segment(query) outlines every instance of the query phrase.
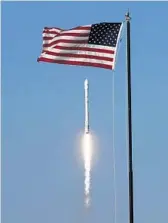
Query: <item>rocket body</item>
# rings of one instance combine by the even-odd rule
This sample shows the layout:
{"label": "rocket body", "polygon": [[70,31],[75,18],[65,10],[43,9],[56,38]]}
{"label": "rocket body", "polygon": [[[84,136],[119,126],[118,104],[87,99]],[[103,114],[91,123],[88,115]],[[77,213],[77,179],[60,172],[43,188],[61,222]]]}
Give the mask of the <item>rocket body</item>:
{"label": "rocket body", "polygon": [[85,100],[85,134],[88,134],[89,132],[89,84],[87,78],[84,82],[84,90],[85,96],[84,94]]}

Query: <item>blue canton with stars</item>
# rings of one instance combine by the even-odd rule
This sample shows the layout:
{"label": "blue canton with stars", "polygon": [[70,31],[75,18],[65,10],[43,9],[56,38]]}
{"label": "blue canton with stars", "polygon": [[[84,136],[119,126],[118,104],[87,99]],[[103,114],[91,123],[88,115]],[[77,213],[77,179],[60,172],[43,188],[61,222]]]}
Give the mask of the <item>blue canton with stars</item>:
{"label": "blue canton with stars", "polygon": [[93,24],[91,27],[91,29],[89,37],[88,44],[92,44],[99,45],[107,46],[116,47],[118,37],[119,33],[122,23],[101,23],[99,24]]}

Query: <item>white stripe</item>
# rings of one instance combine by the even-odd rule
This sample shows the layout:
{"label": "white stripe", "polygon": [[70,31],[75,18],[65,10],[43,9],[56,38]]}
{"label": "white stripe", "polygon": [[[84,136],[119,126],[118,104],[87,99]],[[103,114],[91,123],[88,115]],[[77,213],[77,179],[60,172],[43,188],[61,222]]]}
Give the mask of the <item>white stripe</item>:
{"label": "white stripe", "polygon": [[48,32],[54,32],[52,31],[57,32],[61,32],[61,30],[56,28],[51,28],[47,29],[42,30]]}
{"label": "white stripe", "polygon": [[118,49],[119,41],[120,40],[123,27],[124,24],[123,21],[120,27],[120,28],[117,39],[116,48],[116,54],[114,60],[115,58],[114,63],[114,68],[113,68],[115,71],[116,62],[116,58],[118,53]]}
{"label": "white stripe", "polygon": [[[74,27],[76,28],[66,30],[62,30],[55,28],[44,29],[43,31],[45,31],[49,33],[50,32],[54,32],[52,31],[57,32],[67,33],[66,32],[68,33],[69,32],[74,32],[81,33],[79,32],[84,33],[90,31],[90,28],[89,30],[85,30],[78,28],[80,27]],[[83,26],[81,27],[86,27],[91,28],[91,25],[85,25],[87,26]]]}
{"label": "white stripe", "polygon": [[[64,34],[69,33],[74,33],[79,34],[77,33],[85,34],[89,34],[90,32],[90,30],[71,30],[67,31],[64,31],[60,32],[61,34],[64,33]],[[56,34],[48,33],[43,33],[42,36],[45,37],[54,37],[58,35],[60,33]]]}
{"label": "white stripe", "polygon": [[70,61],[83,62],[96,63],[108,65],[113,65],[113,62],[102,60],[95,59],[85,58],[77,58],[69,57],[65,57],[59,56],[61,57],[55,56],[54,56],[46,54],[42,54],[41,57],[44,58],[55,60],[55,61],[60,60]]}
{"label": "white stripe", "polygon": [[113,58],[114,56],[114,54],[110,53],[103,53],[97,52],[87,51],[71,50],[65,50],[52,48],[50,49],[49,47],[48,51],[55,53],[70,54],[79,55],[77,54],[84,55],[92,55],[96,56],[105,57]]}
{"label": "white stripe", "polygon": [[87,30],[74,30],[62,31],[61,34],[64,33],[64,34],[69,33],[82,33],[87,34],[88,33],[89,35],[90,30],[91,29]]}
{"label": "white stripe", "polygon": [[69,36],[57,36],[55,37],[51,40],[43,40],[43,44],[49,44],[57,40],[88,40],[89,36],[83,37]]}
{"label": "white stripe", "polygon": [[59,34],[46,33],[43,33],[42,36],[45,37],[54,37]]}
{"label": "white stripe", "polygon": [[89,24],[91,25],[84,25],[72,28],[75,29],[81,27],[91,27],[93,25]]}
{"label": "white stripe", "polygon": [[55,44],[51,47],[44,47],[43,50],[51,50],[49,49],[56,47],[54,46],[59,46],[74,47],[83,47],[98,49],[113,50],[114,52],[116,48],[115,47],[105,46],[100,45],[88,44],[82,44],[68,43],[59,43]]}

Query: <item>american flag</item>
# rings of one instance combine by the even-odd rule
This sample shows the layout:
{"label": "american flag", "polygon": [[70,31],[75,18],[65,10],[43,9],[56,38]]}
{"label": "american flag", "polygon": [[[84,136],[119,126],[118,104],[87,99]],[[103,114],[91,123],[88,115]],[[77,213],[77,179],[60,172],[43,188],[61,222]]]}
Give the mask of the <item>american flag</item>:
{"label": "american flag", "polygon": [[104,23],[95,24],[76,27],[68,30],[64,30],[59,28],[53,27],[49,28],[45,27],[43,31],[43,47],[42,52],[38,60],[39,61],[54,63],[74,65],[85,66],[90,66],[103,68],[108,69],[114,69],[115,65],[115,61],[117,49],[117,44],[119,40],[122,27],[122,23],[108,23],[104,22]]}

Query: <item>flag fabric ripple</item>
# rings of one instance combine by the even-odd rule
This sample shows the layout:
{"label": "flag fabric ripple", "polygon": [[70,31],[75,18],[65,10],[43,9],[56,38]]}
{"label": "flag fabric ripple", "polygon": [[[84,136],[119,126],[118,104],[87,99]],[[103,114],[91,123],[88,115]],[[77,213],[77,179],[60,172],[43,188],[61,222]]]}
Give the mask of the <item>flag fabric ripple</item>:
{"label": "flag fabric ripple", "polygon": [[90,66],[103,68],[108,69],[114,69],[118,43],[119,42],[122,28],[122,23],[108,23],[104,22],[104,23],[95,24],[76,27],[68,30],[64,30],[59,28],[53,27],[49,28],[45,27],[43,31],[43,45],[42,52],[38,60],[39,61],[53,63],[73,65],[82,66]]}

